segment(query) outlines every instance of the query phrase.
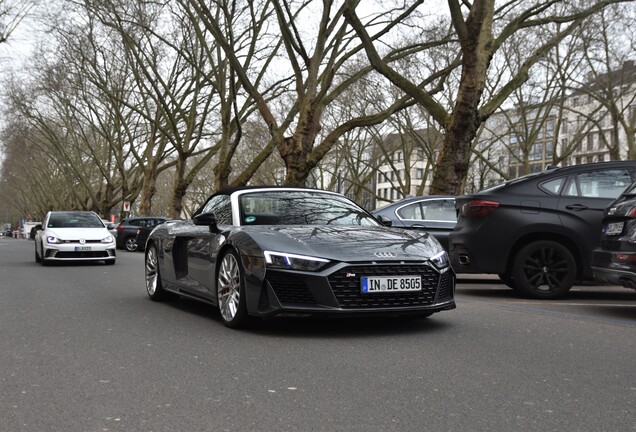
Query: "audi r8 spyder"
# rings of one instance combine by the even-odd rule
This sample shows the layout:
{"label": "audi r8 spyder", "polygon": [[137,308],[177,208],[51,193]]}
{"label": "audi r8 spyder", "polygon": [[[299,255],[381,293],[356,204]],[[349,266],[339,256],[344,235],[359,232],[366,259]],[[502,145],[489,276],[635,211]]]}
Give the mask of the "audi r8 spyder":
{"label": "audi r8 spyder", "polygon": [[379,314],[428,316],[436,312],[455,308],[454,295],[455,277],[446,252],[432,235],[425,232],[386,227],[358,205],[339,194],[315,189],[270,187],[248,187],[219,192],[213,195],[188,220],[168,221],[154,229],[147,242],[145,256],[145,276],[147,293],[152,300],[183,296],[210,303],[218,307],[223,323],[232,328],[244,326],[249,316],[272,316],[282,314],[322,314],[351,315]]}

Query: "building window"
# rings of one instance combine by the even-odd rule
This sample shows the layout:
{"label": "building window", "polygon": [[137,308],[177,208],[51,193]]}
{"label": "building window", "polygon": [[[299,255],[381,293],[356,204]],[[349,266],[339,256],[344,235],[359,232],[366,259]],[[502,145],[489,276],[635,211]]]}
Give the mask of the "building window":
{"label": "building window", "polygon": [[541,160],[543,159],[543,144],[541,143],[537,143],[532,146],[529,155],[528,159],[532,161]]}
{"label": "building window", "polygon": [[416,171],[416,179],[418,180],[422,180],[424,177],[424,169],[420,168],[417,168]]}
{"label": "building window", "polygon": [[552,159],[554,155],[554,148],[553,142],[548,142],[546,143],[545,144],[545,160]]}

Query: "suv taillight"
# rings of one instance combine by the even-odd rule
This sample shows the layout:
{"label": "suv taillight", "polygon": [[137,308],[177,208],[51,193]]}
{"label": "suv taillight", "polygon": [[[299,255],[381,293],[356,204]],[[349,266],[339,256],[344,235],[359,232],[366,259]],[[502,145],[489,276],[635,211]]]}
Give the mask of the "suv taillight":
{"label": "suv taillight", "polygon": [[472,200],[462,206],[462,215],[466,217],[483,217],[488,215],[498,208],[500,204],[499,202],[484,200]]}
{"label": "suv taillight", "polygon": [[124,227],[120,225],[116,227],[117,231],[120,231],[124,229]]}
{"label": "suv taillight", "polygon": [[636,207],[632,207],[627,213],[626,216],[629,217],[636,218]]}

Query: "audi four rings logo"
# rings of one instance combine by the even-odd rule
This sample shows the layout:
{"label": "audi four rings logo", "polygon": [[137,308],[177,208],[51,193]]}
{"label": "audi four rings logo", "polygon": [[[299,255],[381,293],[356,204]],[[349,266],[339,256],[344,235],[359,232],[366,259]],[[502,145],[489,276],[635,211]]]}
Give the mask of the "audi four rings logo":
{"label": "audi four rings logo", "polygon": [[374,255],[379,258],[393,258],[397,256],[397,254],[393,252],[375,252]]}

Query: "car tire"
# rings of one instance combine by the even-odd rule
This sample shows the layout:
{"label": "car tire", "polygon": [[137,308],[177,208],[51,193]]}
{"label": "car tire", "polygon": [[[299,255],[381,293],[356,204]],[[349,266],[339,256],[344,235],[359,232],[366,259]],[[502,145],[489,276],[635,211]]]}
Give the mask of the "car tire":
{"label": "car tire", "polygon": [[125,239],[125,249],[129,252],[133,252],[137,250],[137,246],[135,238],[131,236],[130,236]]}
{"label": "car tire", "polygon": [[154,301],[162,301],[176,298],[177,295],[167,291],[163,288],[160,273],[160,269],[158,259],[158,252],[156,247],[154,244],[149,246],[145,256],[145,274],[146,290],[150,299]]}
{"label": "car tire", "polygon": [[35,262],[37,263],[41,263],[42,260],[37,251],[37,247],[35,247]]}
{"label": "car tire", "polygon": [[217,303],[221,318],[226,326],[232,328],[239,328],[244,326],[247,322],[247,315],[244,282],[244,272],[240,263],[240,259],[235,252],[229,250],[223,255],[217,270]]}
{"label": "car tire", "polygon": [[571,288],[576,280],[577,266],[573,254],[564,246],[554,241],[543,240],[533,242],[523,247],[514,257],[513,270],[514,285],[517,292],[527,297],[539,299],[555,299],[563,297]]}

